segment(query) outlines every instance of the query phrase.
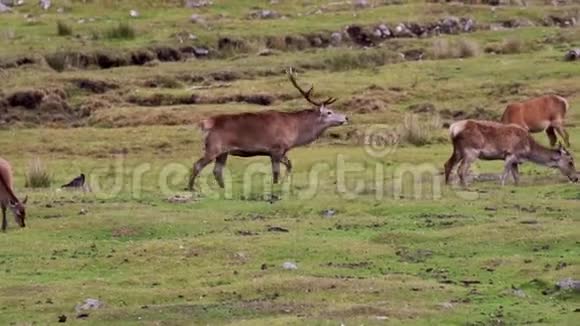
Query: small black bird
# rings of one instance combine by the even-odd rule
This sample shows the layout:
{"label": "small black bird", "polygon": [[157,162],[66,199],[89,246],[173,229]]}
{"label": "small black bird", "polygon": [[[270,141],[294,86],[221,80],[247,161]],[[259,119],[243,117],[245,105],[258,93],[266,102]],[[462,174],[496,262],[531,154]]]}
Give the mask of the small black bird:
{"label": "small black bird", "polygon": [[82,174],[81,175],[73,180],[67,184],[64,185],[60,188],[80,188],[84,187],[85,183],[85,176],[86,175]]}

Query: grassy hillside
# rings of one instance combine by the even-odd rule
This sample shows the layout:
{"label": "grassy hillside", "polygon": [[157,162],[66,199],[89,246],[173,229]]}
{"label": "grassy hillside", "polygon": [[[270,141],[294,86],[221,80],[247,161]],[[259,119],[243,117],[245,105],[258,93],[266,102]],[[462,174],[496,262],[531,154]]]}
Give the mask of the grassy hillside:
{"label": "grassy hillside", "polygon": [[[567,50],[580,45],[579,27],[560,27],[551,16],[566,20],[576,16],[580,5],[573,0],[556,6],[540,1],[527,1],[526,8],[513,2],[492,9],[491,5],[413,1],[369,1],[369,7],[359,8],[350,1],[218,1],[198,9],[184,8],[183,1],[54,1],[50,10],[42,11],[33,0],[0,16],[0,155],[14,165],[16,193],[29,196],[27,229],[18,229],[10,215],[8,231],[0,237],[0,325],[53,324],[64,314],[68,323],[150,325],[226,324],[367,325],[383,324],[440,325],[574,325],[580,306],[578,291],[556,289],[557,281],[580,278],[580,201],[580,189],[556,171],[528,164],[522,166],[522,185],[499,187],[497,178],[502,162],[478,162],[473,168],[474,181],[468,189],[442,185],[441,167],[451,153],[446,125],[462,118],[497,119],[507,103],[550,92],[567,97],[572,107],[567,118],[573,152],[580,152],[579,64],[562,60]],[[193,161],[201,155],[201,134],[195,125],[201,118],[217,113],[308,108],[283,73],[288,66],[296,67],[302,85],[314,84],[317,96],[339,98],[333,109],[348,114],[351,124],[328,130],[316,144],[289,152],[295,171],[282,185],[271,186],[270,162],[263,158],[228,160],[225,191],[218,188],[209,167],[203,172],[195,196],[183,191]],[[373,38],[374,46],[361,47],[345,30],[358,23],[369,34],[382,22],[394,30],[399,23],[429,25],[451,16],[475,20],[475,31],[419,37]],[[49,188],[25,188],[29,164],[39,158],[53,181]],[[62,191],[58,187],[85,172],[92,192]],[[74,306],[89,298],[100,299],[105,306],[79,318]],[[123,23],[135,36],[118,38],[109,35]],[[256,19],[251,15],[263,9],[276,11],[273,19]],[[189,48],[208,49],[208,56],[190,55]],[[331,33],[341,33],[341,42],[329,44]],[[297,270],[283,269],[283,263],[295,263]],[[546,145],[548,137],[538,133],[535,137]],[[139,10],[139,18],[128,17],[131,9]],[[136,64],[135,55],[142,55],[148,61]]]}

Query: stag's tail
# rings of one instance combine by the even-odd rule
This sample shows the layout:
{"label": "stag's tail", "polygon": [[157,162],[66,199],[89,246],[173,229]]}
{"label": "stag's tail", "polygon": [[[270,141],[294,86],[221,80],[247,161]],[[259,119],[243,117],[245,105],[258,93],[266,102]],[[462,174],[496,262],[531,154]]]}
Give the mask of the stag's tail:
{"label": "stag's tail", "polygon": [[564,97],[556,95],[556,98],[561,101],[561,102],[563,106],[564,112],[562,113],[566,114],[570,107],[569,102]]}
{"label": "stag's tail", "polygon": [[214,124],[214,120],[212,118],[208,118],[201,121],[200,120],[199,126],[202,132],[206,133],[213,128]]}
{"label": "stag's tail", "polygon": [[462,120],[464,121],[459,121],[454,123],[450,125],[449,130],[451,140],[452,139],[456,138],[465,128],[465,126],[468,121],[466,120]]}

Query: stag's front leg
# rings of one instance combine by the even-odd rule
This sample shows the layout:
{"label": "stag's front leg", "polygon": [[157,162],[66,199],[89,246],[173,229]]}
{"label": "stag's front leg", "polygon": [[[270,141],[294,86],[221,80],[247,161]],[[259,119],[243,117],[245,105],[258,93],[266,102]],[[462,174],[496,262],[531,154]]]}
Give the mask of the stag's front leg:
{"label": "stag's front leg", "polygon": [[561,126],[560,126],[556,128],[556,132],[561,136],[564,141],[565,146],[568,148],[570,147],[569,135],[567,131]]}
{"label": "stag's front leg", "polygon": [[2,224],[1,228],[2,232],[6,232],[5,231],[7,227],[6,209],[6,205],[2,202],[3,203],[0,203],[2,214]]}
{"label": "stag's front leg", "polygon": [[[517,164],[517,160],[512,156],[509,156],[505,159],[504,170],[500,180],[501,186],[504,186],[507,178],[510,175],[514,175],[513,170],[513,164]],[[514,180],[515,182],[515,178],[514,176]]]}
{"label": "stag's front leg", "polygon": [[280,170],[280,165],[281,159],[279,158],[280,157],[272,156],[271,161],[272,165],[273,179],[273,183],[276,184],[277,184],[279,180]]}
{"label": "stag's front leg", "polygon": [[515,185],[519,185],[519,163],[517,162],[512,164],[512,168],[511,170]]}

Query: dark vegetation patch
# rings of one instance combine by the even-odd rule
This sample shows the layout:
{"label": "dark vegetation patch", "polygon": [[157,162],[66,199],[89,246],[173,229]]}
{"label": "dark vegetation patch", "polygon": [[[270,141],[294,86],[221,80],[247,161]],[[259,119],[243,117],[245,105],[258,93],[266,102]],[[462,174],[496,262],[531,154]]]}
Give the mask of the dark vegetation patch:
{"label": "dark vegetation patch", "polygon": [[173,76],[163,75],[160,75],[153,77],[143,82],[143,86],[150,88],[169,88],[173,89],[182,87],[181,83],[178,79]]}
{"label": "dark vegetation patch", "polygon": [[94,80],[82,78],[80,79],[76,79],[72,80],[72,83],[81,89],[86,90],[92,93],[101,94],[106,92],[110,90],[119,88],[118,84],[106,81],[100,80]]}
{"label": "dark vegetation patch", "polygon": [[388,109],[388,105],[394,103],[407,100],[409,97],[407,93],[400,90],[385,89],[377,85],[372,85],[359,92],[356,95],[349,99],[342,101],[335,106],[337,110],[348,112],[352,112],[364,114],[367,113],[382,112]]}
{"label": "dark vegetation patch", "polygon": [[331,267],[339,268],[354,269],[367,269],[374,266],[374,263],[370,261],[363,261],[361,262],[350,262],[340,263],[330,262],[326,264],[326,266]]}
{"label": "dark vegetation patch", "polygon": [[40,63],[40,59],[30,56],[19,56],[15,57],[10,57],[0,58],[0,69],[4,69],[17,68],[21,66],[28,65],[36,64]]}
{"label": "dark vegetation patch", "polygon": [[181,105],[204,104],[222,104],[235,102],[238,103],[246,103],[264,106],[268,106],[274,103],[275,99],[274,95],[264,94],[249,94],[251,95],[242,94],[212,97],[206,96],[200,96],[196,94],[178,94],[180,95],[161,93],[157,93],[150,95],[142,96],[132,95],[127,98],[127,102],[141,106],[160,106]]}
{"label": "dark vegetation patch", "polygon": [[[366,317],[373,316],[388,316],[392,315],[392,312],[386,309],[368,305],[357,305],[352,307],[341,310],[335,310],[329,311],[324,314],[331,318],[350,318],[358,316],[362,316]],[[399,312],[396,314],[405,314],[400,312]]]}
{"label": "dark vegetation patch", "polygon": [[140,231],[139,229],[133,227],[127,226],[123,226],[121,227],[115,228],[111,230],[111,236],[115,238],[121,238],[134,237],[138,235],[139,235]]}
{"label": "dark vegetation patch", "polygon": [[388,64],[401,62],[404,58],[399,53],[383,49],[373,49],[362,52],[349,52],[336,55],[326,58],[323,60],[320,68],[325,68],[334,71],[344,71],[358,69],[369,69],[379,67]]}
{"label": "dark vegetation patch", "polygon": [[7,124],[13,124],[29,126],[42,124],[45,125],[52,125],[64,123],[68,124],[78,119],[77,114],[71,106],[67,102],[67,95],[62,89],[54,88],[47,88],[45,89],[19,90],[9,94],[0,99],[0,112],[3,113],[0,119],[0,125]]}
{"label": "dark vegetation patch", "polygon": [[199,96],[194,94],[184,94],[180,95],[161,93],[158,93],[150,95],[144,96],[131,95],[125,100],[129,103],[135,104],[141,106],[153,107],[160,106],[184,105],[199,104]]}
{"label": "dark vegetation patch", "polygon": [[431,250],[421,249],[411,249],[403,247],[398,249],[395,253],[399,258],[402,262],[415,263],[420,263],[424,262],[434,254]]}
{"label": "dark vegetation patch", "polygon": [[452,226],[456,226],[460,224],[464,224],[466,219],[469,217],[463,215],[457,214],[435,214],[424,213],[412,217],[420,220],[419,226],[429,228],[443,228]]}

